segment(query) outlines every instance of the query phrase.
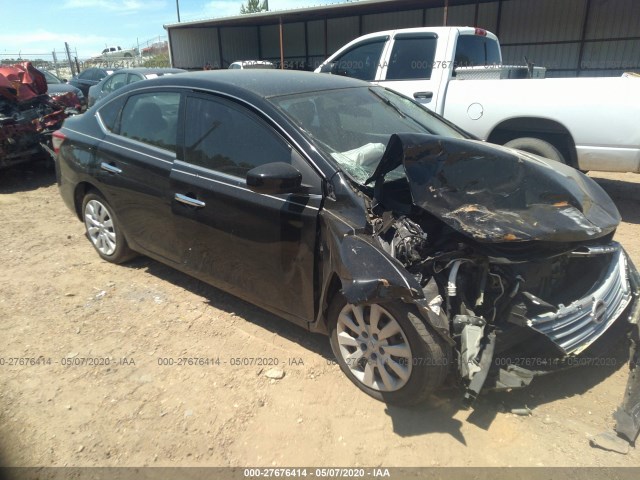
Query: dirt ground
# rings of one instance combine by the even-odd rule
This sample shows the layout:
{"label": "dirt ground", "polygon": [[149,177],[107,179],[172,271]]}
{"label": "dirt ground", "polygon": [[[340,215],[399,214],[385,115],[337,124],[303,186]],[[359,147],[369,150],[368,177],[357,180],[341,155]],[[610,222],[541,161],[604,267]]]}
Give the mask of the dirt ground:
{"label": "dirt ground", "polygon": [[[623,455],[589,447],[588,436],[613,427],[612,413],[621,400],[628,372],[626,342],[617,342],[612,357],[617,365],[582,367],[535,380],[528,390],[482,395],[473,411],[462,410],[458,390],[444,391],[424,405],[408,409],[393,408],[369,398],[350,383],[333,362],[327,339],[311,333],[145,257],[121,267],[102,262],[84,236],[84,226],[67,209],[59,196],[53,173],[36,164],[0,173],[0,359],[0,449],[6,465],[19,466],[597,466],[640,466],[640,448]],[[592,176],[613,196],[624,218],[616,237],[640,266],[640,174],[598,174]],[[251,358],[265,358],[286,373],[283,379],[266,378],[268,367],[241,364]],[[177,365],[179,357],[209,359],[209,365]],[[11,358],[40,358],[40,365],[9,365]],[[524,417],[509,413],[512,408],[530,407],[533,415]]]}

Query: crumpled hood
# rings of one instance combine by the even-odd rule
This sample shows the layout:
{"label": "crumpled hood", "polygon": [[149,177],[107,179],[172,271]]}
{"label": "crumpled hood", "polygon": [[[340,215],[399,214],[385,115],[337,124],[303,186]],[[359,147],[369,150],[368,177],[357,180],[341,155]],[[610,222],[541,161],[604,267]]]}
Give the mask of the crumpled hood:
{"label": "crumpled hood", "polygon": [[376,170],[366,183],[383,179],[386,174],[402,165],[409,183],[413,203],[435,216],[456,230],[480,242],[513,242],[532,241],[573,242],[594,239],[615,231],[621,219],[616,206],[600,186],[587,176],[572,168],[554,161],[477,141],[456,139],[424,134],[393,134]]}

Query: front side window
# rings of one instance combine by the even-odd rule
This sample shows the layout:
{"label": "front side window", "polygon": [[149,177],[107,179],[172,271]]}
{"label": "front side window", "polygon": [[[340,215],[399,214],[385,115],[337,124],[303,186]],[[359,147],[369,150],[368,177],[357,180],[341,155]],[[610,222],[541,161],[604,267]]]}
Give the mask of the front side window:
{"label": "front side window", "polygon": [[176,92],[157,92],[130,96],[122,111],[119,131],[120,135],[158,147],[175,152],[177,148],[177,130],[180,99],[180,94]]}
{"label": "front side window", "polygon": [[80,74],[78,76],[79,79],[88,80],[94,79],[93,78],[95,71],[95,69],[89,69],[87,70],[86,70]]}
{"label": "front side window", "polygon": [[186,104],[184,161],[192,164],[223,173],[244,178],[249,170],[257,166],[273,162],[291,162],[291,147],[276,133],[253,113],[231,103],[200,97],[188,97]]}
{"label": "front side window", "polygon": [[364,43],[355,46],[335,60],[335,68],[338,74],[344,75],[350,77],[368,81],[374,80],[379,65],[382,52],[387,39],[386,37],[378,39],[369,40]]}
{"label": "front side window", "polygon": [[395,37],[387,71],[386,80],[395,80],[430,79],[434,62],[437,40],[437,36],[430,34],[400,34]]}

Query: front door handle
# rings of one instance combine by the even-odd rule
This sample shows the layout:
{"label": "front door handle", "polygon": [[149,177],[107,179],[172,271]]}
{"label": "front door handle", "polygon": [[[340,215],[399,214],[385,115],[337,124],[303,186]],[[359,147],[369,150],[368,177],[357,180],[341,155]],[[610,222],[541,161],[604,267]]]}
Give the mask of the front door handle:
{"label": "front door handle", "polygon": [[193,207],[202,208],[206,206],[205,202],[198,200],[188,196],[182,194],[176,193],[175,196],[175,200],[186,205]]}
{"label": "front door handle", "polygon": [[433,98],[433,92],[415,92],[413,96],[415,97],[413,98],[417,100],[421,99],[430,100]]}
{"label": "front door handle", "polygon": [[122,171],[121,169],[114,166],[114,165],[104,162],[102,162],[100,166],[101,169],[109,173],[115,174],[119,174],[123,172]]}

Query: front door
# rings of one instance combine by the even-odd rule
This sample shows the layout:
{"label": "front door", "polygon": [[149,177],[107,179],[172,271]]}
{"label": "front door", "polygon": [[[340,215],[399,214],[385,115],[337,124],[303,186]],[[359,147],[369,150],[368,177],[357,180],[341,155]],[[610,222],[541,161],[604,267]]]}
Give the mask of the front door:
{"label": "front door", "polygon": [[[235,103],[210,95],[193,94],[187,97],[185,111],[184,149],[175,163],[171,173],[171,190],[174,196],[172,207],[176,229],[182,233],[178,246],[184,270],[259,305],[281,312],[289,318],[304,324],[314,316],[314,283],[317,228],[317,217],[322,201],[320,177],[290,145],[265,121],[256,114]],[[303,174],[304,191],[293,194],[275,195],[258,194],[247,188],[245,177],[250,168],[270,162],[289,162]]]}

